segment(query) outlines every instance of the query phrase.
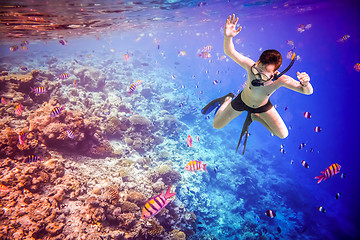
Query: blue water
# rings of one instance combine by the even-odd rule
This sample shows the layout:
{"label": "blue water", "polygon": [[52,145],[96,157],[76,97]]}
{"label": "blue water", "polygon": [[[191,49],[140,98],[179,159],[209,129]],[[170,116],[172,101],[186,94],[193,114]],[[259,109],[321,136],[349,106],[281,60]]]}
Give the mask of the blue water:
{"label": "blue water", "polygon": [[[1,69],[13,73],[20,72],[20,66],[47,71],[56,76],[69,69],[74,60],[96,67],[106,75],[105,93],[113,92],[127,100],[132,111],[151,118],[160,118],[164,110],[177,118],[181,131],[174,134],[164,131],[165,144],[161,144],[145,155],[166,151],[172,154],[167,159],[182,176],[182,180],[176,185],[177,200],[167,206],[172,209],[181,201],[187,210],[196,213],[196,226],[183,226],[183,231],[193,233],[188,239],[360,239],[359,176],[359,133],[357,108],[360,104],[359,92],[360,72],[355,71],[354,65],[360,62],[359,2],[352,1],[207,1],[199,6],[199,1],[191,1],[184,5],[168,1],[163,6],[178,6],[167,10],[151,9],[151,2],[144,2],[150,12],[127,12],[124,19],[129,20],[131,27],[122,30],[115,26],[93,34],[66,33],[67,46],[62,46],[57,39],[44,39],[25,36],[10,43],[5,37],[1,37]],[[244,113],[222,129],[216,131],[212,126],[213,113],[208,120],[199,110],[213,99],[231,92],[236,93],[246,79],[246,71],[230,59],[217,60],[223,53],[223,27],[226,19],[232,13],[236,14],[243,29],[234,39],[235,49],[256,61],[263,50],[278,49],[283,56],[282,70],[290,63],[286,56],[291,47],[285,41],[294,40],[295,52],[301,57],[287,74],[295,78],[297,70],[309,73],[314,92],[310,97],[281,87],[270,99],[289,128],[289,135],[285,140],[270,135],[266,128],[255,122],[250,127],[250,134],[245,155],[234,153],[245,117]],[[155,95],[138,101],[136,97],[126,98],[125,94],[131,83],[142,78],[144,87],[150,88]],[[338,163],[346,176],[343,180],[339,174],[318,185],[314,177],[333,163]],[[186,163],[194,159],[201,160],[208,164],[208,172],[189,173],[183,170]],[[211,60],[199,58],[195,52],[207,45],[213,45]],[[30,43],[27,51],[10,52],[8,47],[27,39]],[[201,138],[192,148],[186,148],[186,138],[188,134]],[[311,28],[301,33],[297,30],[299,24],[311,24]],[[50,68],[46,61],[50,55],[59,61]],[[272,220],[264,214],[270,208],[278,215]],[[303,117],[304,111],[312,113],[311,120]],[[341,43],[337,41],[345,35],[350,35],[349,39]],[[127,53],[131,54],[129,61],[125,62],[122,56]],[[310,165],[309,169],[304,168],[301,164],[302,159]],[[318,206],[324,206],[326,213],[318,212]],[[316,126],[323,128],[319,134],[313,130]],[[280,147],[283,143],[286,154],[280,153]],[[185,51],[187,56],[178,56],[178,51]],[[335,194],[341,191],[341,197],[336,201]],[[300,143],[306,143],[306,147],[299,150]],[[216,175],[213,170],[216,165],[219,169]],[[215,79],[221,83],[213,85]]]}

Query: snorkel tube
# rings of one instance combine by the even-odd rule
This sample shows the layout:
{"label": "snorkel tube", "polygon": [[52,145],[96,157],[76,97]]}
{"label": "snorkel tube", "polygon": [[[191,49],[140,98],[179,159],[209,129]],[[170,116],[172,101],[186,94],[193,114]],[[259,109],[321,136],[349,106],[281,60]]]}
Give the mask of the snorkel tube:
{"label": "snorkel tube", "polygon": [[273,79],[273,81],[277,80],[279,78],[289,70],[293,65],[296,59],[295,57],[296,55],[294,51],[291,58],[291,62],[287,68],[283,70],[280,74],[276,74]]}
{"label": "snorkel tube", "polygon": [[[295,57],[296,55],[294,51],[291,58],[291,61],[287,68],[282,71],[281,73],[277,74],[276,73],[272,79],[272,81],[274,81],[276,80],[286,73],[293,65],[296,59]],[[253,79],[255,80],[252,80],[251,84],[256,87],[260,86],[264,86],[270,84],[271,82],[270,80],[269,83],[264,82],[258,79]]]}

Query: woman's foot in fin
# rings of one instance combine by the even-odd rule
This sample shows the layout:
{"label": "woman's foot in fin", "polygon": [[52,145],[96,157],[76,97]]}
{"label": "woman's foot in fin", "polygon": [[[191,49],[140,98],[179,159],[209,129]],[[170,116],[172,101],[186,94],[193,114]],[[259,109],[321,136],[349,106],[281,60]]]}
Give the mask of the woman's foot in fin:
{"label": "woman's foot in fin", "polygon": [[228,94],[224,96],[213,100],[209,103],[201,110],[202,114],[206,115],[213,111],[215,108],[219,108],[225,101],[227,97],[229,97],[233,98],[234,96],[234,94],[232,93],[228,93]]}

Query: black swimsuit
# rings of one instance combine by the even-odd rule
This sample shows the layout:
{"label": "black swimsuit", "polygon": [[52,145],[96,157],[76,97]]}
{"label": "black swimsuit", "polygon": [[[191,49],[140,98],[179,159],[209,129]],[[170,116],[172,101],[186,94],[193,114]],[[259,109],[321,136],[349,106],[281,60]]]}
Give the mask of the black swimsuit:
{"label": "black swimsuit", "polygon": [[268,102],[264,105],[257,108],[253,108],[246,105],[241,98],[241,93],[237,95],[237,96],[231,103],[232,108],[237,111],[247,111],[250,113],[261,113],[270,110],[273,106],[269,99]]}

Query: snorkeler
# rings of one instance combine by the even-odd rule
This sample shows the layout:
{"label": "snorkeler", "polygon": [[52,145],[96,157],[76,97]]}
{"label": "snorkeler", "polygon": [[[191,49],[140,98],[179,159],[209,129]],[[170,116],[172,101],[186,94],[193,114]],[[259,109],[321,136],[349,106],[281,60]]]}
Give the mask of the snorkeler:
{"label": "snorkeler", "polygon": [[219,129],[225,126],[244,111],[248,112],[241,134],[237,150],[244,136],[243,151],[244,155],[248,133],[248,128],[252,121],[257,121],[264,125],[271,133],[283,139],[288,136],[288,131],[284,122],[270,101],[269,98],[276,90],[282,86],[307,95],[313,94],[313,89],[310,83],[310,79],[307,73],[303,72],[301,73],[297,72],[298,81],[284,74],[293,64],[295,60],[295,52],[292,57],[290,65],[281,73],[277,71],[282,63],[282,55],[276,50],[267,50],[262,53],[258,61],[256,62],[249,58],[244,56],[235,50],[233,42],[233,38],[241,31],[241,27],[236,29],[238,18],[235,19],[235,13],[226,20],[224,32],[224,53],[246,70],[248,75],[246,85],[242,92],[234,99],[234,94],[230,93],[212,101],[202,109],[202,114],[207,114],[216,108],[216,112],[213,124],[214,128]]}

